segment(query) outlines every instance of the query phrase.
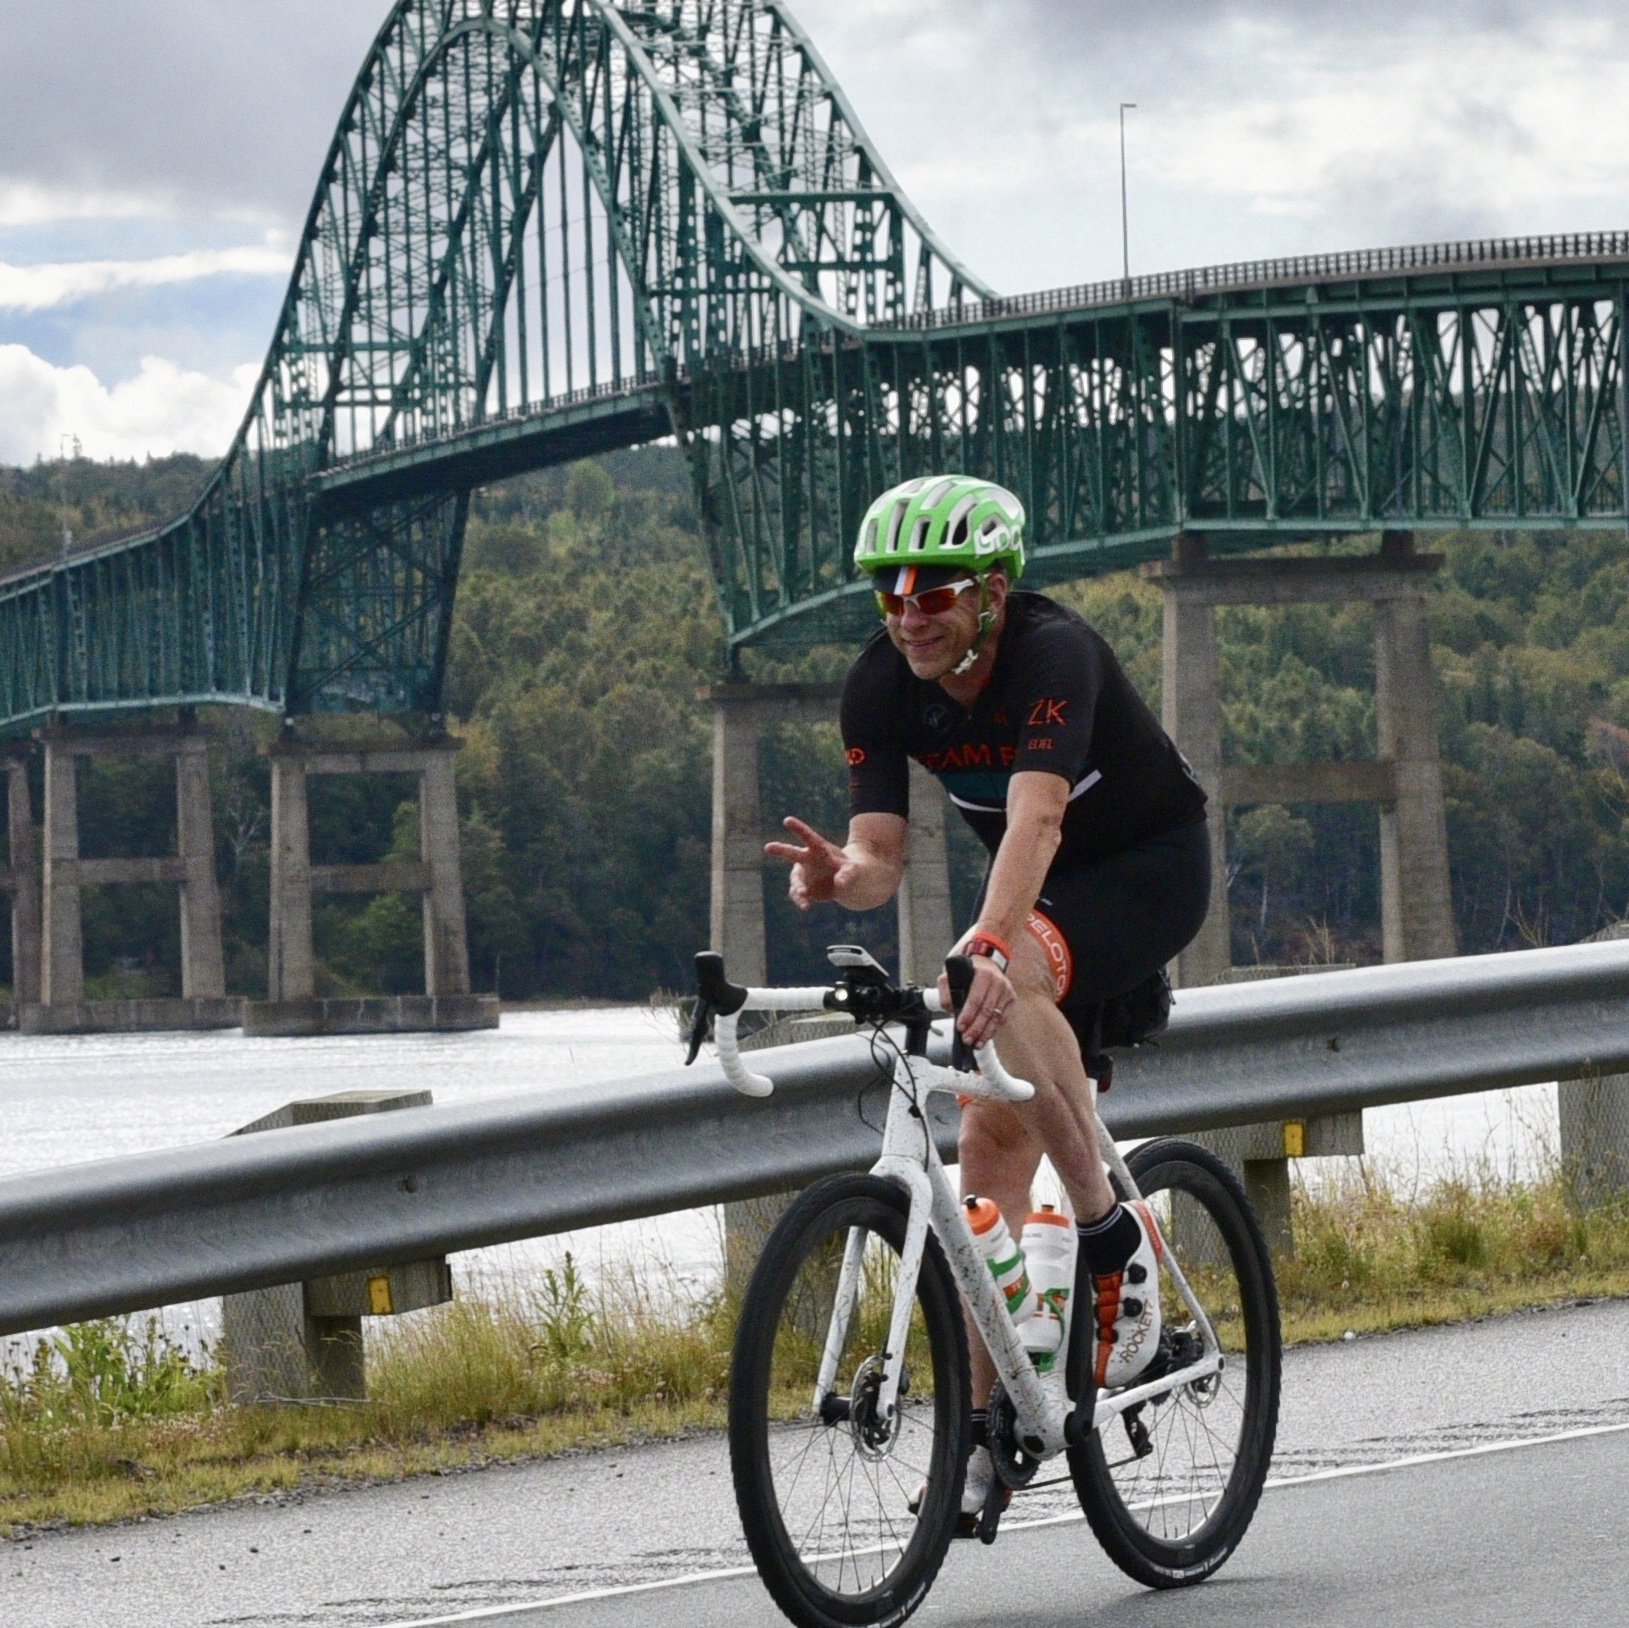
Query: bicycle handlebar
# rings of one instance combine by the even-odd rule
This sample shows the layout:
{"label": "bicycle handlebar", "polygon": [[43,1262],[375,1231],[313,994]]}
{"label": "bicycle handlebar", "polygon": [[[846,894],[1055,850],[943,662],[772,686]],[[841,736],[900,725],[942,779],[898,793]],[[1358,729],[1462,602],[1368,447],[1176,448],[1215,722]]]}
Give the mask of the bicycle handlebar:
{"label": "bicycle handlebar", "polygon": [[[844,1011],[853,986],[842,982],[832,985],[776,988],[754,988],[730,984],[724,975],[723,958],[714,951],[696,956],[699,995],[686,1062],[693,1062],[705,1037],[708,1018],[712,1016],[719,1063],[729,1083],[745,1096],[766,1097],[774,1090],[772,1078],[747,1068],[739,1051],[738,1022],[743,1011],[807,1012]],[[922,1087],[1003,1101],[1026,1101],[1034,1095],[1033,1085],[1010,1074],[1001,1063],[991,1042],[975,1048],[977,1074],[921,1061],[921,1067],[912,1066]],[[920,998],[919,1012],[943,1013],[947,1010],[935,990],[897,989],[879,978],[869,985],[897,997],[901,1005],[914,995]]]}

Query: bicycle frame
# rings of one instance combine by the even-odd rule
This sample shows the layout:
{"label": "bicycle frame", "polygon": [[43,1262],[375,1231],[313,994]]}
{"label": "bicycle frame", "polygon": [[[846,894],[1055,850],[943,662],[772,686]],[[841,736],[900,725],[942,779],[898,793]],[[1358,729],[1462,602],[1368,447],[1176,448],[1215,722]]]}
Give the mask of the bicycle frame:
{"label": "bicycle frame", "polygon": [[[898,1184],[909,1197],[908,1218],[878,1396],[880,1417],[890,1421],[896,1416],[907,1333],[929,1229],[938,1236],[953,1275],[1016,1412],[1021,1445],[1034,1458],[1051,1457],[1068,1446],[1069,1402],[1043,1383],[970,1230],[920,1106],[933,1090],[1014,1102],[1028,1099],[1034,1088],[1006,1073],[990,1044],[977,1049],[978,1074],[934,1064],[921,1049],[895,1044],[882,1150],[870,1173]],[[1167,1244],[1166,1268],[1203,1336],[1198,1360],[1095,1401],[1092,1430],[1136,1405],[1220,1372],[1226,1363],[1212,1324]],[[738,1048],[737,1027],[740,1011],[832,1011],[831,986],[744,990],[737,1010],[716,1016],[716,1038],[720,1065],[733,1086],[747,1095],[766,1096],[773,1090],[772,1080],[745,1067]],[[847,1242],[814,1395],[815,1409],[832,1387],[859,1286],[863,1237],[856,1229]],[[1096,1113],[1096,1083],[1088,1082],[1104,1161],[1128,1198],[1141,1197],[1125,1161]],[[935,991],[921,992],[928,1012],[943,1012]]]}

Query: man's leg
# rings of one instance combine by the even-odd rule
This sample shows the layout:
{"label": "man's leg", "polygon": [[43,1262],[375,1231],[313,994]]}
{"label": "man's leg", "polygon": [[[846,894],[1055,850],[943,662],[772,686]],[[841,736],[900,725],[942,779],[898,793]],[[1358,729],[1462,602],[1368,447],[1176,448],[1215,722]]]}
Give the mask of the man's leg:
{"label": "man's leg", "polygon": [[[1009,975],[1018,996],[997,1037],[997,1051],[1006,1068],[1035,1086],[1035,1098],[1018,1106],[975,1099],[964,1107],[959,1149],[962,1191],[990,1198],[999,1207],[1015,1239],[1019,1236],[1031,1206],[1031,1186],[1042,1151],[1050,1157],[1080,1222],[1089,1224],[1107,1215],[1116,1202],[1102,1163],[1094,1115],[1088,1107],[1088,1083],[1076,1035],[1054,1002],[1054,980],[1041,948],[1028,933],[1014,947]],[[969,1324],[974,1406],[984,1406],[996,1375],[981,1339]]]}

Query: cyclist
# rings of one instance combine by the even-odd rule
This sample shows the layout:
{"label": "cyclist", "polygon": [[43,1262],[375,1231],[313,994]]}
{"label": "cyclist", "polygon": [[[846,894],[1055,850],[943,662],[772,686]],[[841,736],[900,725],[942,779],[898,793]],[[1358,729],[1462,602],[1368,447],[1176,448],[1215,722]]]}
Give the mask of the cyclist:
{"label": "cyclist", "polygon": [[[1156,1352],[1160,1328],[1156,1267],[1162,1242],[1147,1207],[1118,1204],[1105,1176],[1089,1102],[1085,1059],[1095,1054],[1101,1004],[1157,974],[1199,931],[1209,899],[1210,865],[1204,794],[1186,761],[1132,686],[1105,640],[1080,615],[1044,596],[1013,589],[1024,568],[1024,508],[1012,492],[976,477],[947,475],[909,480],[881,494],[863,518],[853,559],[873,578],[883,622],[848,671],[840,719],[850,776],[850,824],[841,846],[795,817],[783,821],[795,840],[766,844],[767,855],[791,864],[790,897],[799,908],[830,901],[858,911],[884,905],[901,884],[906,854],[910,758],[936,775],[991,856],[972,926],[957,945],[975,971],[957,1026],[968,1046],[994,1040],[1003,1064],[1037,1088],[1028,1104],[966,1103],[958,1152],[963,1190],[993,1199],[1017,1236],[1042,1152],[1048,1153],[1072,1204],[1095,1294],[1097,1384],[1128,1384]],[[982,1442],[982,1408],[996,1377],[981,1340],[971,1343],[975,1444]],[[981,1509],[995,1474],[987,1447],[977,1444],[968,1468],[964,1515]]]}

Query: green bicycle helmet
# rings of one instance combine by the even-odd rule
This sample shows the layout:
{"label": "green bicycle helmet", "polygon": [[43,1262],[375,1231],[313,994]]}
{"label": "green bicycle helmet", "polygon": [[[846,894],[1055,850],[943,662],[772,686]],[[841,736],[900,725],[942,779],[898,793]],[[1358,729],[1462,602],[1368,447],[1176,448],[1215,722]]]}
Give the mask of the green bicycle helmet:
{"label": "green bicycle helmet", "polygon": [[1023,572],[1025,508],[1012,492],[992,482],[971,476],[949,474],[910,479],[891,488],[875,500],[862,519],[853,557],[856,565],[867,572],[908,565],[972,568],[979,576],[1001,565],[1011,583]]}

